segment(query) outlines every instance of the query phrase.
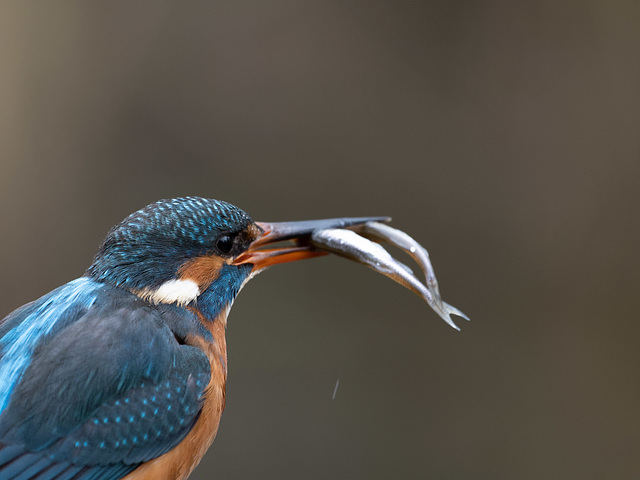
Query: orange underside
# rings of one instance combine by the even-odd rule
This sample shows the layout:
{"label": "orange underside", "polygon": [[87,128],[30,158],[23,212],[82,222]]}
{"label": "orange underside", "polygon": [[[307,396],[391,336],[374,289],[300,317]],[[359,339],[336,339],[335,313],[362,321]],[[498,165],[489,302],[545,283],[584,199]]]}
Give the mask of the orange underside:
{"label": "orange underside", "polygon": [[205,392],[205,398],[200,417],[185,439],[172,450],[161,456],[143,464],[124,478],[127,480],[179,480],[186,479],[198,464],[215,438],[225,403],[225,392],[227,373],[226,365],[227,357],[225,333],[226,323],[226,313],[224,318],[219,318],[212,322],[201,319],[213,336],[215,342],[209,343],[199,338],[186,342],[203,350],[209,358],[211,370],[211,380]]}

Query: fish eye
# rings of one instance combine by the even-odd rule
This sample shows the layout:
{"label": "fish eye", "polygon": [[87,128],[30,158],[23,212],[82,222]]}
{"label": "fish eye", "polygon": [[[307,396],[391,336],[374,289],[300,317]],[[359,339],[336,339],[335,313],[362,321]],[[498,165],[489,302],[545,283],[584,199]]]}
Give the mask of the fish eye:
{"label": "fish eye", "polygon": [[226,234],[222,234],[216,241],[216,246],[217,250],[223,254],[229,254],[233,248],[234,240],[233,236]]}

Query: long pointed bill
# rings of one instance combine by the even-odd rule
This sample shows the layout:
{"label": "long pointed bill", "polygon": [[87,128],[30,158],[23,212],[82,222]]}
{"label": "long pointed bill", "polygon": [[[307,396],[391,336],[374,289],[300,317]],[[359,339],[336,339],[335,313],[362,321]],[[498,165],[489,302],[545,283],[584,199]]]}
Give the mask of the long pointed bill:
{"label": "long pointed bill", "polygon": [[257,272],[276,264],[296,261],[328,254],[329,252],[316,248],[311,241],[311,236],[314,231],[329,229],[342,229],[363,225],[368,222],[387,222],[391,219],[387,217],[361,217],[357,218],[341,218],[317,220],[271,223],[258,222],[254,223],[262,232],[252,243],[247,251],[238,256],[233,263],[237,264],[254,264],[253,270]]}

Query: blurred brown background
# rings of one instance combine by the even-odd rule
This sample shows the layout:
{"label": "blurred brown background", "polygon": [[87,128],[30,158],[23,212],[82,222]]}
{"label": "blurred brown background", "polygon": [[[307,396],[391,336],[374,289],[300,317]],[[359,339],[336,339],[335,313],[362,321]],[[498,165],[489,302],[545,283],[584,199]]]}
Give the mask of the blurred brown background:
{"label": "blurred brown background", "polygon": [[448,327],[414,295],[367,269],[333,257],[273,269],[254,280],[235,303],[228,330],[230,365],[227,406],[217,440],[192,478],[247,479],[573,479],[640,478],[639,288],[640,72],[640,2],[619,0],[517,2],[361,1],[113,2],[1,2],[0,7],[0,188],[2,314],[83,273],[106,230],[131,212],[159,198],[191,194],[229,200],[263,221],[363,215],[392,215],[395,225],[421,241],[430,251],[445,299],[473,317],[459,334]]}

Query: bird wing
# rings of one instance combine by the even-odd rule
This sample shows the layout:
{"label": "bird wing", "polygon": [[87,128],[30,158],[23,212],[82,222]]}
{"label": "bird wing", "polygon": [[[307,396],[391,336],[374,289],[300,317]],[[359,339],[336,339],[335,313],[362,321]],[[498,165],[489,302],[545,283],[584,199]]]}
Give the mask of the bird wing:
{"label": "bird wing", "polygon": [[199,416],[204,390],[209,383],[210,369],[206,354],[197,348],[181,343],[169,324],[180,324],[180,314],[188,318],[189,313],[180,309],[160,311],[125,291],[84,279],[79,279],[12,313],[0,323],[0,479],[120,479],[143,462],[157,457],[172,449],[186,436]]}

